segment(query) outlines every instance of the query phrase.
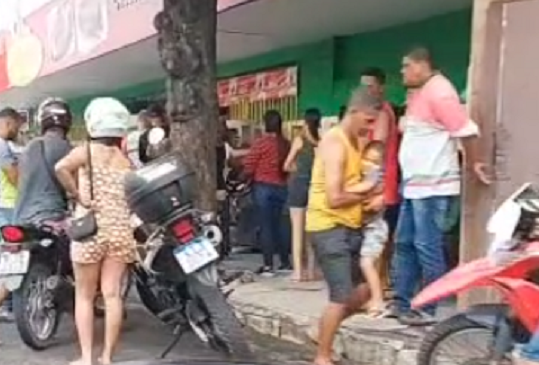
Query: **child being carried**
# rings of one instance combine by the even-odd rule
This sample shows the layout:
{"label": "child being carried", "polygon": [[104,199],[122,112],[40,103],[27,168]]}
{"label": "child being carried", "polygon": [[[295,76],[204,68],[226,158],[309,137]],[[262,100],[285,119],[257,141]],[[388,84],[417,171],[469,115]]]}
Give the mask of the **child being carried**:
{"label": "child being carried", "polygon": [[[364,237],[361,252],[360,266],[371,291],[371,299],[368,305],[368,312],[371,317],[379,317],[384,315],[385,309],[381,279],[377,267],[377,263],[383,251],[388,238],[389,230],[383,216],[383,211],[370,211],[364,210],[363,214],[364,220],[364,225],[363,229]],[[373,196],[383,193],[383,182],[384,144],[379,141],[370,141],[363,150],[362,163],[362,180],[356,184],[345,189],[350,192],[364,194],[367,196]]]}

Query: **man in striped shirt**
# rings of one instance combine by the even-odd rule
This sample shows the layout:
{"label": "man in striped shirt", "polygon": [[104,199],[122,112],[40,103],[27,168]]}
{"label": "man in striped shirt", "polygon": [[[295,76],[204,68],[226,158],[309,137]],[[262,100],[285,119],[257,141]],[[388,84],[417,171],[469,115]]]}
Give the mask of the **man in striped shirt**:
{"label": "man in striped shirt", "polygon": [[410,301],[420,280],[426,285],[440,278],[446,272],[446,266],[443,239],[443,228],[452,199],[460,194],[461,175],[459,165],[457,143],[460,139],[466,149],[466,156],[478,179],[487,185],[490,181],[485,171],[485,165],[476,159],[475,144],[479,131],[476,124],[470,121],[454,87],[448,79],[436,71],[428,49],[418,48],[413,50],[403,58],[402,71],[404,84],[414,90],[408,95],[406,115],[400,121],[402,137],[399,153],[399,158],[402,174],[402,192],[403,196],[396,235],[395,279],[396,303],[399,319],[403,324],[419,325],[432,320],[426,315],[435,315],[435,305],[424,308],[425,312],[418,312],[410,310]]}

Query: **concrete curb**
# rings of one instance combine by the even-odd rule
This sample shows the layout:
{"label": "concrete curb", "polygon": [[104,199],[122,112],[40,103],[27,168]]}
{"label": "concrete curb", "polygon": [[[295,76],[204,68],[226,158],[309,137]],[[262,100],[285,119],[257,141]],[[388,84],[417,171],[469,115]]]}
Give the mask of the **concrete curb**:
{"label": "concrete curb", "polygon": [[[340,331],[334,345],[335,355],[362,364],[385,365],[410,365],[415,364],[416,350],[407,348],[405,340],[389,339],[381,335],[361,333],[345,323]],[[317,319],[309,317],[286,313],[272,309],[243,302],[239,299],[233,297],[229,299],[236,311],[238,317],[243,324],[260,333],[302,345],[312,345],[317,332]]]}

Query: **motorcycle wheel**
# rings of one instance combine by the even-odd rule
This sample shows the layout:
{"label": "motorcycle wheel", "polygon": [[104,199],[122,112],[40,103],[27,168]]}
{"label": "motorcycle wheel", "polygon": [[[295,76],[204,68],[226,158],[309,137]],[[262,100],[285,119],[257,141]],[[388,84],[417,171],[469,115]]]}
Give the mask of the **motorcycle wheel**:
{"label": "motorcycle wheel", "polygon": [[[495,332],[493,329],[474,321],[472,321],[463,315],[456,315],[438,323],[423,339],[417,357],[417,365],[433,365],[450,363],[476,365],[489,365],[491,361],[492,348],[494,340]],[[477,352],[482,350],[482,354]],[[442,350],[446,349],[442,354]]]}
{"label": "motorcycle wheel", "polygon": [[216,287],[199,284],[196,288],[192,288],[192,291],[202,309],[205,311],[208,317],[206,323],[200,324],[201,329],[207,334],[209,344],[216,350],[238,360],[251,360],[255,357],[247,340],[246,334],[242,325],[237,318],[231,306],[220,289]]}
{"label": "motorcycle wheel", "polygon": [[13,292],[13,310],[16,326],[23,342],[32,349],[38,351],[44,350],[50,347],[54,342],[54,338],[57,332],[61,317],[61,313],[56,306],[53,291],[47,288],[47,279],[53,275],[52,269],[48,266],[39,262],[33,262],[30,266],[29,270],[22,283],[20,288]]}

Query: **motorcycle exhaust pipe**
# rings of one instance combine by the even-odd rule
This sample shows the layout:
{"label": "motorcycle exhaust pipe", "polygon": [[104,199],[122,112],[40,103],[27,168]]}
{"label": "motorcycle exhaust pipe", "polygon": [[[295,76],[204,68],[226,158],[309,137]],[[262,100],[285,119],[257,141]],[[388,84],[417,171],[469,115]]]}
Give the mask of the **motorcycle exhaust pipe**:
{"label": "motorcycle exhaust pipe", "polygon": [[208,225],[210,226],[205,226],[202,230],[202,234],[215,246],[216,246],[220,245],[223,240],[223,235],[221,230],[218,226],[214,225]]}

